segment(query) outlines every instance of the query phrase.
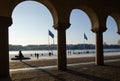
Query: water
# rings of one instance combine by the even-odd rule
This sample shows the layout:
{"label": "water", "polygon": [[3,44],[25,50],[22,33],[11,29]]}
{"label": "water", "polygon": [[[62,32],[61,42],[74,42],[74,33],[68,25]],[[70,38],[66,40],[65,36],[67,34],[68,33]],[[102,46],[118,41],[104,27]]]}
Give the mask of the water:
{"label": "water", "polygon": [[[46,55],[47,54],[51,51],[45,50],[28,50],[26,51],[22,51],[22,52],[24,55],[29,54],[33,54],[37,53]],[[71,51],[71,54],[75,52],[76,53],[80,53],[78,52],[83,53],[84,52],[95,53],[95,49],[87,49],[85,50],[67,50],[67,54],[69,51]],[[104,49],[104,52],[120,52],[120,49]],[[12,55],[17,55],[19,51],[9,51],[9,54]],[[53,54],[57,54],[57,50],[53,50],[53,52],[52,50]]]}
{"label": "water", "polygon": [[[34,60],[38,59],[35,57],[35,53],[39,54],[39,59],[53,59],[57,58],[57,50],[53,50],[52,53],[53,51],[53,55],[51,56],[49,56],[49,52],[51,51],[45,50],[29,50],[27,51],[22,51],[23,55],[26,57],[30,57],[32,61],[33,60]],[[95,49],[89,49],[91,50],[85,49],[87,50],[69,50],[65,51],[67,52],[67,57],[71,58],[76,57],[88,57],[95,56]],[[120,55],[120,49],[104,49],[104,53],[108,55],[116,54]],[[18,55],[19,51],[9,51],[9,59],[12,60],[10,59],[16,56],[14,55]]]}

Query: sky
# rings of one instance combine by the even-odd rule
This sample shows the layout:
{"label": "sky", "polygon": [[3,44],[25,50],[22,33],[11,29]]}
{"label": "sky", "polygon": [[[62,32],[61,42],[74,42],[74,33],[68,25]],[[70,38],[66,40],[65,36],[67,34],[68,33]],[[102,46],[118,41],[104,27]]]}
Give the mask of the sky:
{"label": "sky", "polygon": [[[53,40],[48,34],[48,30],[49,30],[53,33],[55,37],[54,38],[55,44],[57,44],[57,30],[56,30],[52,27],[53,25],[53,20],[52,16],[50,12],[43,4],[33,1],[25,1],[17,5],[13,11],[12,15],[13,23],[9,29],[9,44],[18,45],[35,45],[48,44],[48,40],[50,43],[51,44],[53,44]],[[84,43],[89,44],[95,44],[95,32],[94,34],[91,30],[91,22],[88,16],[84,11],[76,9],[75,9],[71,11],[70,20],[71,25],[66,31],[66,43],[69,44],[82,44]],[[103,33],[103,41],[107,43],[108,44],[117,44],[118,40],[120,40],[120,35],[117,34],[117,27],[116,23],[112,17],[110,16],[108,16],[106,26],[107,24],[107,31]],[[84,33],[85,33],[88,39],[89,40],[85,40],[84,37]]]}

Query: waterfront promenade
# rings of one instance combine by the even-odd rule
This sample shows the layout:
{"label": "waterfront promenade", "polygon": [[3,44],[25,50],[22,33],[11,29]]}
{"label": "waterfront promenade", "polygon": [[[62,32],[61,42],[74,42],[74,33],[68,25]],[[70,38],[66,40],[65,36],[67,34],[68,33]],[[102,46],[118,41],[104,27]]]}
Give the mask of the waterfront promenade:
{"label": "waterfront promenade", "polygon": [[94,64],[94,57],[74,57],[68,58],[68,70],[66,71],[58,71],[57,68],[57,61],[54,57],[54,59],[46,59],[32,60],[20,62],[18,61],[10,61],[10,69],[11,77],[12,81],[120,81],[120,54],[114,54],[110,55],[106,55],[104,59],[105,59],[105,65],[103,66],[98,66]]}
{"label": "waterfront promenade", "polygon": [[[57,59],[57,54],[55,53],[57,52],[53,53],[53,55],[49,56],[49,54],[48,53],[44,53],[43,56],[41,52],[39,55],[39,57],[35,56],[35,53],[29,54],[24,54],[24,53],[22,54],[26,57],[28,57],[32,59],[24,60],[25,61],[29,61],[34,60],[32,61],[37,60],[51,59]],[[82,57],[80,58],[87,57],[95,57],[95,53],[80,53],[82,54],[77,53],[73,54],[74,53],[68,54],[67,52],[67,58],[75,58]],[[113,56],[114,55],[115,56],[120,55],[120,52],[106,52],[105,51],[104,56]],[[11,60],[11,58],[14,58],[17,54],[18,56],[17,52],[16,54],[10,54],[9,56],[9,60],[12,61],[20,61],[18,60]]]}

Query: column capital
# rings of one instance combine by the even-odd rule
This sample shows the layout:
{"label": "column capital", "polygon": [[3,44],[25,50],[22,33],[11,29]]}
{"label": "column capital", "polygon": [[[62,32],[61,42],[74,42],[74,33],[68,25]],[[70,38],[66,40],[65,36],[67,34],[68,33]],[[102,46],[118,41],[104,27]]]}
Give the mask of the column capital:
{"label": "column capital", "polygon": [[[10,17],[4,17],[0,16],[0,25],[5,25],[3,26],[5,27],[6,26],[7,27],[11,26],[12,22],[12,18]],[[2,27],[2,26],[1,26],[1,27]]]}
{"label": "column capital", "polygon": [[91,31],[96,33],[100,33],[101,31],[101,33],[106,31],[108,29],[106,27],[103,27],[99,28],[92,28]]}
{"label": "column capital", "polygon": [[69,23],[58,23],[52,26],[54,27],[54,28],[58,30],[62,30],[60,29],[65,30],[70,27],[71,24]]}

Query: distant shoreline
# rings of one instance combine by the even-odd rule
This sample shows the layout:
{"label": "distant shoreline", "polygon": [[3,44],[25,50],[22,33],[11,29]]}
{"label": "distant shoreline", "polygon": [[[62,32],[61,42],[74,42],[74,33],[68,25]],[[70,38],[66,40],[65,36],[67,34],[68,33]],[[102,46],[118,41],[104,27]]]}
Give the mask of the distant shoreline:
{"label": "distant shoreline", "polygon": [[[23,51],[28,50],[26,51],[31,50],[57,50],[57,45],[55,44],[50,45],[44,44],[46,45],[29,45],[25,46],[19,45],[9,45],[9,51],[14,51],[25,50]],[[66,45],[66,49],[69,50],[78,50],[81,49],[79,50],[90,49],[95,49],[95,45],[93,44],[68,44],[70,45]],[[112,45],[104,45],[104,49],[120,49],[120,45],[116,45],[110,44]]]}
{"label": "distant shoreline", "polygon": [[[23,61],[31,61],[36,60],[40,60],[49,59],[47,60],[52,59],[57,59],[57,54],[54,54],[50,56],[48,55],[50,54],[42,55],[40,53],[38,58],[34,56],[36,55],[34,54],[30,55],[32,54],[24,54],[25,57],[28,57],[32,59],[26,60]],[[77,54],[67,54],[67,58],[78,58],[91,57],[95,57],[95,53],[89,53],[81,54],[75,53]],[[103,56],[120,56],[120,52],[107,52],[103,54],[105,55]],[[9,60],[12,61],[20,61],[18,60],[12,60],[10,59],[15,57],[15,55],[9,55]]]}
{"label": "distant shoreline", "polygon": [[[39,58],[38,60],[34,59],[30,60],[23,60],[23,62],[18,61],[20,60],[16,61],[10,61],[10,69],[22,68],[26,68],[30,67],[25,65],[27,64],[28,64],[32,66],[40,67],[45,66],[57,65],[57,57],[55,58],[48,58],[50,59],[44,58]],[[69,64],[78,63],[89,62],[93,61],[94,62],[95,61],[95,57],[94,56],[90,56],[86,57],[85,56],[79,57],[75,56],[77,57],[71,57],[73,56],[67,58],[67,63]],[[117,54],[106,55],[104,56],[104,60],[106,60],[119,59],[120,57],[120,52],[117,56]],[[25,64],[24,63],[25,61]]]}

